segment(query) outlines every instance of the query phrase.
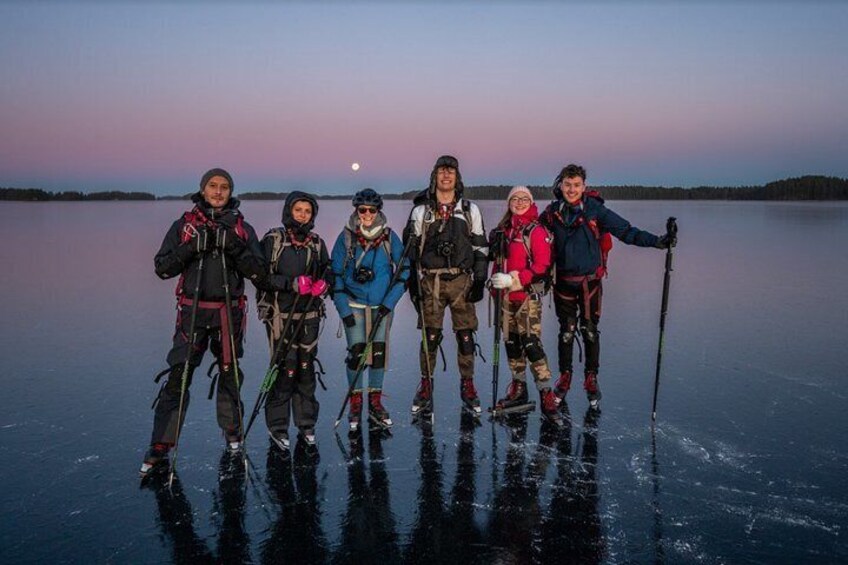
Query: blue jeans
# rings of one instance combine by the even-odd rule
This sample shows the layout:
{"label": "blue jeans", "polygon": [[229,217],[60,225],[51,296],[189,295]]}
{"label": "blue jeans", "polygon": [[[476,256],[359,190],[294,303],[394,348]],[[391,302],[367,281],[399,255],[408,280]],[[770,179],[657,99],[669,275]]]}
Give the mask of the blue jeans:
{"label": "blue jeans", "polygon": [[[356,344],[365,344],[367,339],[365,319],[365,310],[361,308],[353,308],[353,314],[356,324],[352,327],[345,326],[345,334],[349,350]],[[382,390],[385,370],[383,366],[378,367],[368,366],[368,390]],[[382,320],[374,338],[374,343],[386,343],[387,329],[389,328],[393,314],[389,314]],[[352,384],[357,371],[347,366],[348,386]],[[362,389],[365,370],[358,380],[354,392]],[[377,307],[371,307],[371,319],[373,323],[377,315]]]}

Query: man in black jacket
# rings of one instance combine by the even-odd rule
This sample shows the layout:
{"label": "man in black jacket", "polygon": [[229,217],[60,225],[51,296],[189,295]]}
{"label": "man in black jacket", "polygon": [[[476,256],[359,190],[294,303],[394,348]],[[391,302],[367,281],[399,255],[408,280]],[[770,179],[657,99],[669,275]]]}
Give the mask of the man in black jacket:
{"label": "man in black jacket", "polygon": [[[167,381],[162,387],[156,402],[152,437],[141,470],[144,475],[166,458],[169,450],[175,443],[184,420],[190,397],[189,388],[194,370],[201,363],[205,350],[210,346],[219,368],[216,403],[218,423],[231,449],[239,449],[242,436],[238,390],[236,383],[243,383],[243,375],[234,373],[235,359],[242,357],[242,344],[247,306],[243,278],[257,279],[265,273],[261,248],[254,230],[244,219],[238,208],[240,201],[232,197],[233,179],[227,171],[217,168],[204,173],[200,183],[200,189],[192,198],[195,206],[171,225],[154,260],[156,273],[162,280],[180,276],[177,288],[178,313],[172,348],[167,356]],[[229,310],[225,303],[225,280],[229,288],[232,304]],[[183,395],[183,372],[187,359],[189,366]],[[196,323],[191,327],[192,311],[197,300]],[[183,416],[178,423],[178,412]],[[228,335],[232,326],[233,336]]]}
{"label": "man in black jacket", "polygon": [[422,341],[420,356],[422,379],[412,405],[413,414],[431,409],[433,368],[436,360],[436,351],[442,339],[442,328],[445,309],[450,307],[453,327],[458,345],[458,365],[461,378],[461,397],[465,406],[478,415],[481,411],[479,399],[473,382],[475,345],[474,334],[478,326],[475,304],[482,299],[487,276],[488,244],[480,211],[476,204],[463,198],[464,187],[456,158],[445,154],[437,160],[431,173],[429,187],[415,197],[414,206],[404,233],[404,244],[413,237],[411,257],[414,273],[410,278],[410,295],[417,309],[425,331],[426,342]]}

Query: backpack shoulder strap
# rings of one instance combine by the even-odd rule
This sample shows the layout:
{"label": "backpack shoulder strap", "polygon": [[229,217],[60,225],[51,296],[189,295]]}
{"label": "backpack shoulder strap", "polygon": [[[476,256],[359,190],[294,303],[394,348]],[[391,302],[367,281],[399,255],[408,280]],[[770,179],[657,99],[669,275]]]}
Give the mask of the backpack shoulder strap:
{"label": "backpack shoulder strap", "polygon": [[344,227],[343,231],[345,248],[346,251],[343,263],[342,273],[342,277],[346,273],[349,262],[353,259],[355,251],[353,245],[353,239],[352,234],[350,230]]}
{"label": "backpack shoulder strap", "polygon": [[382,246],[386,253],[388,257],[389,262],[393,269],[393,271],[398,268],[398,265],[395,263],[392,252],[392,243],[391,237],[392,233],[390,228],[386,227],[384,229],[384,236]]}
{"label": "backpack shoulder strap", "polygon": [[267,237],[272,237],[272,250],[270,264],[271,270],[274,271],[285,246],[288,242],[282,229],[274,228],[268,232]]}
{"label": "backpack shoulder strap", "polygon": [[462,197],[461,202],[462,212],[466,222],[467,230],[467,234],[470,238],[472,234],[472,226],[471,203],[466,199]]}

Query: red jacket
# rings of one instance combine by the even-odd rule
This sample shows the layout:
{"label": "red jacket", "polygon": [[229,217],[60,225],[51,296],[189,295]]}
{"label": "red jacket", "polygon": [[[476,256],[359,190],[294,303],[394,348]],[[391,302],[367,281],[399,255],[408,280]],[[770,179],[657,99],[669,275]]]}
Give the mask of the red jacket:
{"label": "red jacket", "polygon": [[[506,263],[503,270],[512,275],[513,285],[510,289],[509,300],[513,302],[523,302],[528,294],[523,290],[537,278],[548,274],[552,261],[552,237],[546,228],[538,223],[539,214],[536,205],[532,204],[523,215],[511,215],[509,226],[504,230],[499,226],[495,231],[505,232],[508,243],[506,254]],[[529,235],[531,255],[529,262],[523,234],[526,225],[534,222],[538,222]],[[496,272],[501,269],[497,262],[493,262],[492,273]]]}

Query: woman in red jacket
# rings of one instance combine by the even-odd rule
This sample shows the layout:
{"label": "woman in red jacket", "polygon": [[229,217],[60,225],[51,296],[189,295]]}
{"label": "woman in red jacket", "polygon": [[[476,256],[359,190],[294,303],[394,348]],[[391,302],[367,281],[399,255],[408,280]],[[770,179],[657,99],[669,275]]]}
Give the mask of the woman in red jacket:
{"label": "woman in red jacket", "polygon": [[549,273],[552,261],[552,237],[546,228],[539,223],[539,215],[530,190],[524,186],[516,186],[510,192],[508,198],[508,211],[491,235],[490,249],[494,258],[493,274],[490,280],[492,289],[505,292],[502,308],[503,330],[508,361],[512,376],[505,398],[499,399],[494,413],[518,411],[533,408],[529,402],[525,374],[528,364],[540,395],[542,416],[557,425],[562,421],[558,410],[559,400],[551,389],[551,373],[541,341],[541,297],[549,285]]}

